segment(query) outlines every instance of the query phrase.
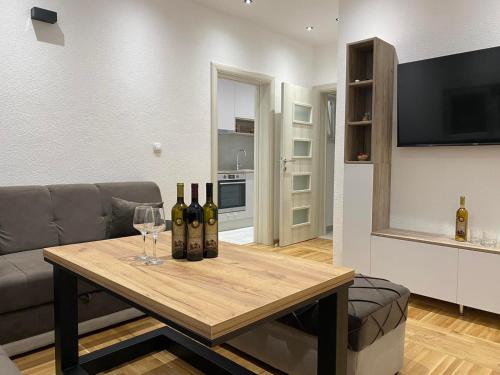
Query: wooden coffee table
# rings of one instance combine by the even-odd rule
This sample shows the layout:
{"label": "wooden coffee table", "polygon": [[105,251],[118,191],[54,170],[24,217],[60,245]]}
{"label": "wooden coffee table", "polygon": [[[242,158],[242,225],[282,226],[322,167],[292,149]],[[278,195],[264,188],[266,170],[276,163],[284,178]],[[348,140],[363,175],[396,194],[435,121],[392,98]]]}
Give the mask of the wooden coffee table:
{"label": "wooden coffee table", "polygon": [[[218,258],[194,262],[172,259],[170,253],[170,232],[160,233],[158,253],[166,261],[160,266],[147,266],[133,260],[134,256],[141,253],[142,241],[140,236],[77,244],[44,249],[44,258],[54,266],[54,301],[56,374],[92,374],[106,370],[151,352],[166,349],[208,374],[250,374],[250,371],[213,351],[210,347],[223,343],[267,321],[276,319],[314,301],[319,300],[318,374],[344,374],[346,370],[348,286],[353,282],[353,270],[288,256],[260,251],[228,243],[220,243]],[[159,329],[83,356],[78,356],[77,301],[77,278],[93,284],[167,325]]]}

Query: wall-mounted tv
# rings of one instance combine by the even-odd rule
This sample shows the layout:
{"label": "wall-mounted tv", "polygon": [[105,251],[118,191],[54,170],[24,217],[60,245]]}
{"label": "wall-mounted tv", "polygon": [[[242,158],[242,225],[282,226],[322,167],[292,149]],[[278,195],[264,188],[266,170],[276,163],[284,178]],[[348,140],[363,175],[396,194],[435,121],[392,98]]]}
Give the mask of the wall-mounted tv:
{"label": "wall-mounted tv", "polygon": [[500,144],[500,47],[481,50],[401,64],[398,65],[398,142],[398,147],[411,146]]}

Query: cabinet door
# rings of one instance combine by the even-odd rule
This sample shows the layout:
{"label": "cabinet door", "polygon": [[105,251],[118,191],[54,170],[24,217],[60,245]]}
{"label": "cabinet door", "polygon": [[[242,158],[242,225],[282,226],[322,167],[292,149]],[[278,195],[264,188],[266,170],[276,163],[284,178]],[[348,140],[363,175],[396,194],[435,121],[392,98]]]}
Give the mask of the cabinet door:
{"label": "cabinet door", "polygon": [[496,313],[500,313],[500,254],[493,254],[460,249],[459,254],[458,281],[458,303],[467,306]]}
{"label": "cabinet door", "polygon": [[404,285],[413,293],[451,302],[457,303],[457,283],[458,249],[449,247],[433,245],[424,243],[372,236],[371,256],[372,262],[372,276],[386,278],[392,282]]}
{"label": "cabinet door", "polygon": [[235,82],[235,117],[243,119],[255,119],[255,108],[256,86],[240,82]]}
{"label": "cabinet door", "polygon": [[373,176],[373,165],[368,164],[356,165],[345,164],[344,169],[344,197],[343,238],[342,264],[348,267],[354,268],[356,272],[366,275],[371,275],[370,243],[372,228],[372,198]]}
{"label": "cabinet door", "polygon": [[217,95],[218,125],[218,129],[224,130],[235,131],[235,81],[224,79],[218,79]]}

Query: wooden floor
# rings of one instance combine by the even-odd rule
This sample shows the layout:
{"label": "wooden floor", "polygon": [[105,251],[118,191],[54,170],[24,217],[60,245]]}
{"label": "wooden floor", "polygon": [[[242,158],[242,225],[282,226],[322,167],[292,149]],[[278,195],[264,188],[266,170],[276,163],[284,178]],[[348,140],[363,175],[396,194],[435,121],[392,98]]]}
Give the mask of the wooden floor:
{"label": "wooden floor", "polygon": [[[406,330],[404,374],[455,374],[500,375],[500,316],[467,308],[464,317],[460,316],[456,305],[417,296],[412,296],[409,309],[409,317]],[[200,374],[197,370],[164,350],[142,358],[115,369],[107,374],[125,375],[148,374]],[[162,324],[151,318],[144,318],[79,339],[81,354],[98,349],[162,326]],[[317,239],[282,248],[248,245],[262,251],[273,251],[323,262],[331,262],[332,241],[323,239]],[[54,374],[54,353],[51,347],[14,359],[23,374]],[[274,374],[279,373],[225,346],[216,348],[216,350],[259,374]]]}

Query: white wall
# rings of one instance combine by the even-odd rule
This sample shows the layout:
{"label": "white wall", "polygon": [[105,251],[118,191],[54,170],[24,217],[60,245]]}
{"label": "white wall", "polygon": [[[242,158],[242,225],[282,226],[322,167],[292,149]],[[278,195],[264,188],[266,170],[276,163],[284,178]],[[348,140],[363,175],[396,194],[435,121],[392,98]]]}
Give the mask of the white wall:
{"label": "white wall", "polygon": [[[454,213],[458,205],[459,195],[463,193],[467,196],[472,226],[484,227],[493,226],[500,232],[500,188],[500,146],[482,146],[476,147],[398,148],[393,149],[391,209],[391,226],[426,231],[452,233],[454,226]],[[345,87],[345,43],[377,36],[394,45],[401,63],[500,45],[500,2],[496,0],[482,0],[478,2],[466,0],[380,0],[375,2],[368,0],[340,0],[340,11],[338,62],[338,87]],[[342,242],[341,236],[343,180],[343,150],[345,91],[339,90],[338,95],[335,203],[336,208],[334,221],[335,235],[334,248],[341,248]]]}
{"label": "white wall", "polygon": [[[210,174],[210,61],[276,76],[277,89],[283,80],[302,85],[311,85],[313,80],[313,48],[234,17],[229,17],[185,0],[131,0],[83,1],[37,0],[36,4],[26,0],[0,0],[2,12],[0,31],[0,185],[41,184],[131,180],[153,180],[159,183],[165,200],[173,202],[175,183],[180,180],[188,183],[209,181]],[[58,11],[59,20],[56,26],[30,21],[29,9],[34,5]],[[163,152],[160,157],[153,154],[151,144],[157,141],[163,143]],[[276,91],[278,111],[280,90]]]}
{"label": "white wall", "polygon": [[337,82],[337,40],[336,40],[329,43],[320,45],[314,46],[314,66],[313,85],[321,85],[335,83]]}

